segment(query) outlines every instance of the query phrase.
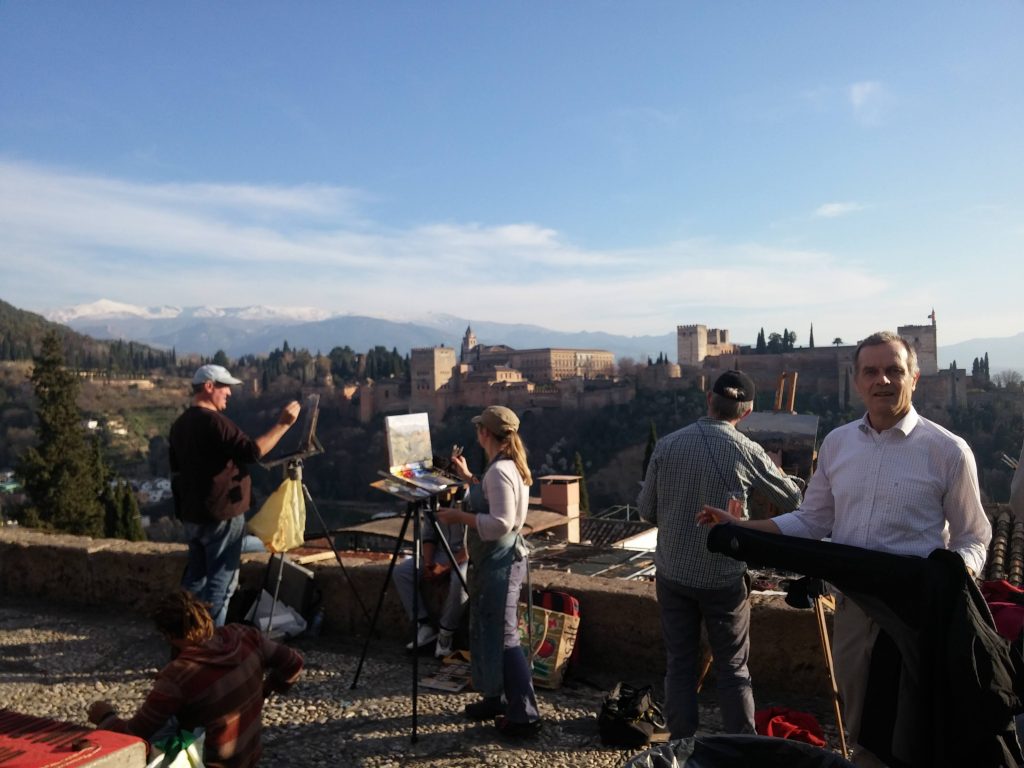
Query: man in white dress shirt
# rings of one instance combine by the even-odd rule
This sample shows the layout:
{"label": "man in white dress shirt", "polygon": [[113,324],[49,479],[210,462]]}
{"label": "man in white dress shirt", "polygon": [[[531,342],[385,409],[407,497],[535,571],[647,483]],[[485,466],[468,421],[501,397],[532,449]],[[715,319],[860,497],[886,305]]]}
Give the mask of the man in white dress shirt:
{"label": "man in white dress shirt", "polygon": [[[916,413],[911,399],[920,375],[914,348],[894,332],[878,332],[861,341],[854,354],[855,386],[867,408],[863,418],[833,430],[822,442],[817,467],[798,510],[768,520],[737,523],[762,530],[813,539],[831,535],[831,541],[889,553],[926,556],[935,549],[949,549],[960,554],[971,574],[981,574],[991,536],[991,525],[981,505],[976,466],[971,450],[964,440]],[[854,764],[870,766],[882,765],[872,754],[857,744],[872,649],[879,626],[851,601],[839,596],[834,621],[834,660],[846,721],[854,746]],[[737,522],[720,510],[708,507],[697,517],[702,523]]]}

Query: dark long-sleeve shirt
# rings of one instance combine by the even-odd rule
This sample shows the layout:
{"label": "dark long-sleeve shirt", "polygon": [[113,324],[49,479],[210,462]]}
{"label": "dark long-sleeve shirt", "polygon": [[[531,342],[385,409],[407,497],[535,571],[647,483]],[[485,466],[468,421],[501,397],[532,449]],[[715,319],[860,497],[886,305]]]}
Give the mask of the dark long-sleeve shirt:
{"label": "dark long-sleeve shirt", "polygon": [[229,519],[245,513],[251,504],[251,481],[245,464],[257,461],[261,455],[258,444],[221,412],[192,405],[175,421],[170,430],[170,465],[177,516],[187,522],[207,524]]}

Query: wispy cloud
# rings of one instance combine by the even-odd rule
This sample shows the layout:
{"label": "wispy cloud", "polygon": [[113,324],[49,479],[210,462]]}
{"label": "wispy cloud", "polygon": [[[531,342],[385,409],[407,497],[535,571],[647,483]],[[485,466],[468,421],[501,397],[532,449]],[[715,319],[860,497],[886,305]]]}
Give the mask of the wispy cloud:
{"label": "wispy cloud", "polygon": [[5,264],[4,298],[31,309],[55,308],[105,298],[137,304],[317,306],[326,310],[383,316],[456,309],[461,315],[568,329],[612,330],[623,333],[660,333],[680,322],[709,322],[702,313],[737,305],[753,311],[787,305],[793,312],[803,307],[883,295],[889,289],[884,279],[826,252],[772,247],[757,243],[735,244],[704,237],[634,249],[586,249],[569,241],[555,229],[529,222],[495,224],[440,222],[399,230],[378,225],[367,213],[369,197],[357,190],[326,186],[289,187],[224,184],[151,184],[68,173],[0,160],[0,250]]}
{"label": "wispy cloud", "polygon": [[814,215],[821,218],[836,218],[854,213],[863,210],[864,206],[855,202],[833,202],[821,205],[815,210]]}
{"label": "wispy cloud", "polygon": [[880,82],[872,80],[853,82],[847,89],[847,98],[856,118],[863,123],[874,125],[881,121],[885,107],[891,102],[891,96]]}

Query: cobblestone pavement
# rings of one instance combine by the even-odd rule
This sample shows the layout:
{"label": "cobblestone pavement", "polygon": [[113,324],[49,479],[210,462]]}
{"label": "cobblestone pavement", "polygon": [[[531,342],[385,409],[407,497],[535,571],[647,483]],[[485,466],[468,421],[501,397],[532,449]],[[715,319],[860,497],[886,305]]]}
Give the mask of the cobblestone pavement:
{"label": "cobblestone pavement", "polygon": [[[288,695],[269,699],[264,711],[264,766],[358,766],[367,768],[469,766],[622,766],[634,752],[603,748],[597,734],[596,717],[605,689],[615,681],[571,682],[558,691],[538,691],[545,726],[540,736],[526,743],[501,741],[492,725],[467,722],[460,714],[464,705],[476,697],[471,693],[450,694],[421,691],[418,700],[418,740],[411,742],[411,663],[398,647],[373,647],[361,671],[358,688],[351,688],[362,647],[329,637],[296,641],[307,662],[303,678]],[[159,666],[167,659],[167,649],[143,616],[4,598],[0,610],[0,704],[20,712],[84,724],[87,705],[98,697],[110,700],[126,715],[140,704]],[[837,742],[827,701],[774,701],[760,693],[759,707],[782,704],[815,712],[832,744]],[[722,727],[710,693],[702,701],[702,732],[717,733]],[[439,664],[430,657],[420,657],[421,677]]]}

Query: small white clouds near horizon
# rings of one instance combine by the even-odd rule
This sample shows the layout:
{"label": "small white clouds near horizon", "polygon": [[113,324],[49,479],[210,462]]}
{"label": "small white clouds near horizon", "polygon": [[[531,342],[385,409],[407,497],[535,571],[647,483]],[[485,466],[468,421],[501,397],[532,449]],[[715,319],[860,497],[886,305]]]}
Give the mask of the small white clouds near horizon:
{"label": "small white clouds near horizon", "polygon": [[660,334],[680,323],[697,322],[724,327],[761,323],[778,313],[827,325],[824,316],[869,301],[876,307],[892,306],[893,324],[903,321],[905,297],[890,274],[820,248],[792,248],[757,242],[732,242],[715,234],[662,244],[623,249],[583,248],[552,227],[534,223],[435,222],[404,229],[377,224],[364,208],[371,197],[358,190],[323,185],[273,186],[210,183],[152,184],[71,173],[0,159],[0,248],[5,264],[4,300],[40,312],[105,299],[146,306],[242,306],[251,305],[316,307],[331,312],[391,317],[438,312],[567,330],[597,330],[630,335]]}
{"label": "small white clouds near horizon", "polygon": [[825,218],[836,218],[848,215],[863,210],[864,206],[855,202],[832,202],[820,205],[814,212],[814,217]]}

